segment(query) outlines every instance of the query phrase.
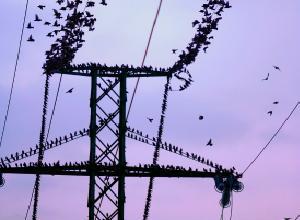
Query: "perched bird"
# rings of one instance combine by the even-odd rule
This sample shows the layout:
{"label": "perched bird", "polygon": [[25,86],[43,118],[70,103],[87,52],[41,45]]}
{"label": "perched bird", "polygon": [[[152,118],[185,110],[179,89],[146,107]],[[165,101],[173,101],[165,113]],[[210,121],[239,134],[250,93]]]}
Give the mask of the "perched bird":
{"label": "perched bird", "polygon": [[42,10],[47,6],[44,5],[38,5],[37,7]]}
{"label": "perched bird", "polygon": [[266,78],[262,79],[263,80],[268,80],[269,78],[269,73],[268,73]]}
{"label": "perched bird", "polygon": [[72,89],[70,89],[65,93],[72,93],[74,88],[70,88]]}
{"label": "perched bird", "polygon": [[278,101],[274,101],[273,104],[279,104],[279,102]]}
{"label": "perched bird", "polygon": [[31,23],[30,21],[29,23],[28,23],[26,28],[29,29],[33,29],[34,28]]}
{"label": "perched bird", "polygon": [[172,49],[172,53],[175,54],[177,50],[178,49]]}
{"label": "perched bird", "polygon": [[30,37],[26,40],[29,42],[34,42],[35,41],[32,35],[30,35]]}
{"label": "perched bird", "polygon": [[209,139],[208,144],[207,142],[206,146],[213,146],[212,139]]}
{"label": "perched bird", "polygon": [[38,22],[43,20],[39,18],[37,14],[35,16],[35,20],[34,21]]}
{"label": "perched bird", "polygon": [[148,120],[150,120],[148,121],[152,123],[153,122],[153,118],[151,118],[147,117]]}
{"label": "perched bird", "polygon": [[271,116],[273,112],[272,111],[268,111],[267,114],[269,114]]}
{"label": "perched bird", "polygon": [[105,5],[103,6],[107,6],[107,4],[105,0],[102,0],[100,4]]}
{"label": "perched bird", "polygon": [[279,71],[281,71],[280,67],[273,65],[273,68]]}
{"label": "perched bird", "polygon": [[203,120],[204,118],[204,116],[200,115],[199,118],[199,120]]}

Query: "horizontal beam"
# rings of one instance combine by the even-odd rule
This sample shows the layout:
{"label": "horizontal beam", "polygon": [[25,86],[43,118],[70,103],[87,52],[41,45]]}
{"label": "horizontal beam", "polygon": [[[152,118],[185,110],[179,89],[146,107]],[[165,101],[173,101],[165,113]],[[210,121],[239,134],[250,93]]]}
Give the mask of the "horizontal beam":
{"label": "horizontal beam", "polygon": [[[94,167],[87,165],[77,165],[73,166],[45,166],[39,167],[35,166],[21,167],[0,167],[0,173],[7,174],[30,174],[34,175],[38,174],[43,175],[56,175],[79,176],[89,176],[92,170],[95,172],[96,176],[113,176],[117,177],[119,174],[119,169],[117,165],[113,166],[108,166],[98,165]],[[145,167],[132,167],[126,166],[125,171],[125,177],[160,177],[193,178],[212,178],[217,175],[223,177],[227,177],[234,174],[227,172],[220,172],[204,171],[180,169],[175,169],[155,167],[143,168]],[[237,178],[241,178],[238,175]]]}
{"label": "horizontal beam", "polygon": [[97,71],[96,72],[97,77],[120,77],[121,74],[126,74],[126,77],[164,77],[169,76],[172,74],[169,69],[160,68],[146,67],[148,66],[139,67],[135,67],[126,65],[118,66],[109,66],[98,64],[93,63],[91,64],[83,64],[70,66],[59,70],[54,70],[49,74],[59,74],[79,76],[91,77],[91,72]]}

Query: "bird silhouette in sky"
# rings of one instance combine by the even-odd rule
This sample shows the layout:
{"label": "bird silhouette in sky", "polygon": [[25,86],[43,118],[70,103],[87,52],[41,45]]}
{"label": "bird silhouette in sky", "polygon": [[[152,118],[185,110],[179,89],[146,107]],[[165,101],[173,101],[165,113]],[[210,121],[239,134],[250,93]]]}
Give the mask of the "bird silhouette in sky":
{"label": "bird silhouette in sky", "polygon": [[192,27],[194,27],[198,24],[201,23],[197,20],[196,20],[192,22]]}
{"label": "bird silhouette in sky", "polygon": [[29,42],[34,42],[35,41],[32,35],[30,35],[30,37],[26,40]]}
{"label": "bird silhouette in sky", "polygon": [[284,218],[284,220],[290,220],[292,218]]}
{"label": "bird silhouette in sky", "polygon": [[176,54],[177,49],[172,49],[172,53],[175,54]]}
{"label": "bird silhouette in sky", "polygon": [[38,5],[37,7],[42,10],[47,6],[44,5]]}
{"label": "bird silhouette in sky", "polygon": [[209,139],[208,144],[207,142],[206,146],[213,146],[212,139]]}
{"label": "bird silhouette in sky", "polygon": [[72,89],[70,89],[65,93],[72,93],[74,88],[70,88]]}
{"label": "bird silhouette in sky", "polygon": [[61,19],[62,17],[60,12],[57,11],[59,10],[53,9],[55,18],[57,19]]}
{"label": "bird silhouette in sky", "polygon": [[269,114],[271,116],[273,112],[272,111],[268,111],[267,114]]}
{"label": "bird silhouette in sky", "polygon": [[100,4],[105,5],[103,6],[107,6],[107,4],[105,0],[102,0]]}
{"label": "bird silhouette in sky", "polygon": [[30,21],[29,23],[28,23],[26,28],[29,29],[33,29],[34,28],[31,23]]}
{"label": "bird silhouette in sky", "polygon": [[273,65],[273,68],[279,71],[281,71],[280,67]]}
{"label": "bird silhouette in sky", "polygon": [[279,101],[274,101],[273,104],[279,104]]}
{"label": "bird silhouette in sky", "polygon": [[271,74],[268,73],[266,78],[265,78],[261,80],[268,80],[269,79],[269,75]]}
{"label": "bird silhouette in sky", "polygon": [[37,14],[35,16],[35,20],[34,21],[38,22],[43,20],[39,18]]}
{"label": "bird silhouette in sky", "polygon": [[200,115],[199,118],[199,120],[203,120],[204,118],[204,116]]}
{"label": "bird silhouette in sky", "polygon": [[153,118],[151,118],[147,117],[147,118],[151,124],[153,122]]}
{"label": "bird silhouette in sky", "polygon": [[44,25],[49,26],[51,23],[47,21],[44,23]]}

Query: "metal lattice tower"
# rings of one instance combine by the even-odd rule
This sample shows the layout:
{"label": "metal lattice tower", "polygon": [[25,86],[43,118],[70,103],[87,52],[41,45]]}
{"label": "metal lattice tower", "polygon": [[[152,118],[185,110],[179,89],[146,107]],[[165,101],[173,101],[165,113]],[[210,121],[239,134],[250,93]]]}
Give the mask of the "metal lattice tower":
{"label": "metal lattice tower", "polygon": [[[126,159],[126,136],[128,136],[128,128],[126,122],[126,107],[127,97],[126,84],[128,78],[137,77],[167,77],[170,73],[166,70],[162,69],[158,70],[150,68],[130,68],[126,66],[120,68],[97,65],[80,65],[78,66],[54,72],[56,73],[90,77],[91,79],[91,88],[90,107],[91,111],[90,126],[89,130],[80,131],[80,136],[89,135],[90,139],[90,157],[88,161],[62,165],[57,162],[52,165],[32,163],[12,167],[10,163],[38,153],[38,149],[32,150],[28,152],[16,153],[15,156],[1,158],[0,173],[17,173],[26,174],[59,175],[89,176],[89,195],[88,200],[89,216],[89,220],[111,220],[113,219],[124,220],[125,206],[126,199],[125,192],[125,181],[126,177],[178,177],[212,178],[219,177],[218,181],[222,183],[222,177],[227,179],[232,176],[234,181],[241,177],[217,166],[215,172],[206,170],[203,171],[182,169],[177,167],[160,167],[159,165],[127,166]],[[75,133],[69,137],[60,138],[45,144],[44,150],[51,149],[52,147],[66,143],[76,138],[79,134]],[[204,159],[196,156],[186,153],[186,157],[203,162]],[[178,150],[173,149],[174,153],[183,155],[182,150]],[[228,184],[227,190],[219,190],[227,193],[232,184]],[[225,203],[229,199],[231,198],[224,198]],[[162,145],[162,148],[169,148]]]}

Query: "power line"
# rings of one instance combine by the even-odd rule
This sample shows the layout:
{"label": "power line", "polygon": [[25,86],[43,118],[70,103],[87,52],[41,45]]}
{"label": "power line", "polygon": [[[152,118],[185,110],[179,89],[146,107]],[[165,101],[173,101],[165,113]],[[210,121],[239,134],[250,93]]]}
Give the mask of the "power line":
{"label": "power line", "polygon": [[22,29],[19,44],[17,55],[14,67],[13,77],[10,92],[9,99],[6,112],[4,119],[1,135],[0,142],[0,146],[1,148],[4,133],[9,113],[11,102],[14,86],[16,74],[18,63],[20,56],[20,54],[22,46],[23,36],[25,27],[25,23],[27,15],[28,5],[29,0],[27,0],[26,3],[24,15],[23,20]]}
{"label": "power line", "polygon": [[[147,56],[150,45],[152,38],[153,34],[157,19],[159,15],[161,8],[161,7],[163,0],[160,0],[160,2],[154,19],[150,33],[146,49],[145,49],[143,58],[141,66],[142,68],[144,65],[144,63]],[[134,89],[133,92],[130,102],[127,114],[127,121],[131,110],[131,109],[134,97],[136,94],[140,80],[140,78],[138,78]]]}
{"label": "power line", "polygon": [[292,115],[293,114],[300,103],[300,102],[297,102],[297,103],[288,116],[282,123],[278,130],[276,131],[267,143],[261,150],[258,154],[254,159],[246,168],[242,173],[243,174],[249,169],[251,165],[253,165],[260,156],[264,150],[268,147],[275,137],[281,130],[287,121]]}

